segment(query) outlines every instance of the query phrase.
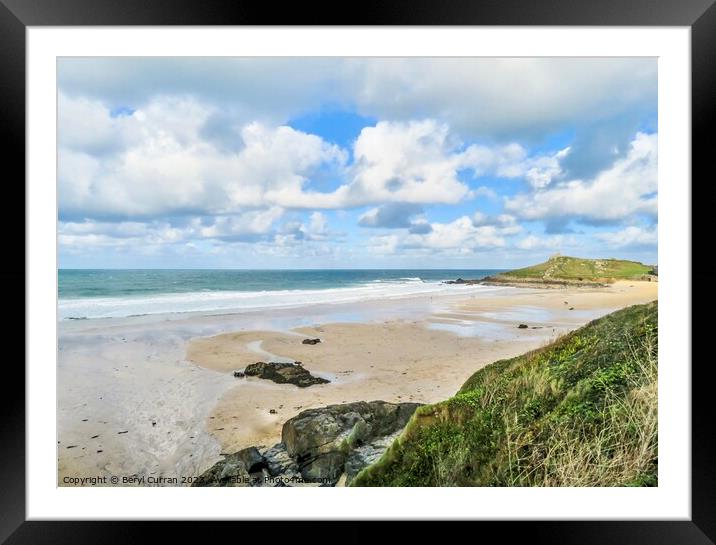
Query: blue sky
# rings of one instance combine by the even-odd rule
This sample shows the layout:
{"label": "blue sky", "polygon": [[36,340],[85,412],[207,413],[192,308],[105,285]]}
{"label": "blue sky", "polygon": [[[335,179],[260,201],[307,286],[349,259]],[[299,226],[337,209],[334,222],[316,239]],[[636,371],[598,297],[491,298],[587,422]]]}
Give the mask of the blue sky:
{"label": "blue sky", "polygon": [[59,252],[61,268],[411,268],[509,268],[538,262],[553,254],[625,258],[657,263],[657,63],[649,58],[459,58],[68,58],[58,61],[58,128]]}

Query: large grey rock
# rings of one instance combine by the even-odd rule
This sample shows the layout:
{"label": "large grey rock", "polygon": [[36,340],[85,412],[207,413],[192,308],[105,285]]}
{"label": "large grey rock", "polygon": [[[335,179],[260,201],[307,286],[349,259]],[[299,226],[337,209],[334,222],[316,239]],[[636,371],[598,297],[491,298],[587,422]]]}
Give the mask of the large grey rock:
{"label": "large grey rock", "polygon": [[271,476],[288,475],[295,475],[299,474],[299,469],[296,463],[288,454],[284,443],[279,443],[265,451],[263,455],[268,467],[268,470]]}
{"label": "large grey rock", "polygon": [[308,387],[317,384],[322,384],[330,382],[329,380],[319,377],[314,376],[300,364],[281,362],[257,362],[247,366],[244,371],[246,376],[254,376],[281,384],[288,383],[293,384],[299,387]]}
{"label": "large grey rock", "polygon": [[[370,443],[376,439],[393,434],[403,429],[414,412],[420,404],[414,403],[401,403],[395,404],[382,401],[358,402],[307,410],[286,422],[282,429],[282,440],[286,447],[288,455],[296,461],[305,479],[327,479],[333,482],[337,481],[345,469],[345,465],[354,450]],[[360,462],[356,460],[353,464],[356,468]]]}
{"label": "large grey rock", "polygon": [[228,456],[207,470],[194,481],[191,486],[196,487],[242,487],[251,485],[251,477],[238,452]]}
{"label": "large grey rock", "polygon": [[301,474],[304,480],[311,482],[315,482],[335,484],[343,473],[347,455],[345,452],[337,451],[331,451],[311,459],[306,462],[301,469]]}
{"label": "large grey rock", "polygon": [[256,447],[248,447],[237,452],[232,456],[236,456],[243,464],[248,473],[253,473],[258,472],[267,467],[267,463],[264,457],[260,453]]}
{"label": "large grey rock", "polygon": [[420,403],[389,403],[381,401],[351,403],[306,410],[286,422],[282,430],[282,442],[262,451],[252,446],[230,455],[205,472],[195,486],[334,486],[344,474],[345,483],[349,484],[358,472],[379,458],[398,436]]}

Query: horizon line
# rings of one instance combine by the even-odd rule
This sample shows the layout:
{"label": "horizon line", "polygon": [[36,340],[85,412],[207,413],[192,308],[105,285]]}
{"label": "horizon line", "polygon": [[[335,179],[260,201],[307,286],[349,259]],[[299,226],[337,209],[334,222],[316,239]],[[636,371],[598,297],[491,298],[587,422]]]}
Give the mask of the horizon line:
{"label": "horizon line", "polygon": [[340,271],[359,270],[363,271],[384,270],[414,270],[429,271],[433,270],[437,271],[446,270],[505,270],[501,268],[488,268],[470,267],[456,268],[452,267],[446,268],[424,268],[394,267],[382,268],[378,267],[364,268],[359,267],[357,268],[177,268],[169,267],[165,268],[155,267],[128,268],[112,267],[58,267],[57,271],[78,270],[158,270],[175,271],[179,270],[216,271],[220,270],[231,271],[316,271],[331,270]]}

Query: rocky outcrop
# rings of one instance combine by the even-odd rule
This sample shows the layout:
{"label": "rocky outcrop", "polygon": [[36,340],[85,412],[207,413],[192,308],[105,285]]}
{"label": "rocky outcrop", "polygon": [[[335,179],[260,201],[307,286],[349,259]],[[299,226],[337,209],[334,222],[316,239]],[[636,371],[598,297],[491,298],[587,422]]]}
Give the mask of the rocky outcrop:
{"label": "rocky outcrop", "polygon": [[[347,462],[353,470],[358,466],[364,467],[360,460],[371,456],[369,452],[386,450],[374,442],[402,430],[419,404],[415,403],[403,403],[395,404],[382,401],[348,403],[304,411],[284,424],[282,431],[282,440],[286,447],[288,455],[296,461],[305,480],[327,480],[336,483],[345,470]],[[361,451],[357,449],[366,446],[370,447]]]}
{"label": "rocky outcrop", "polygon": [[264,451],[263,455],[266,461],[270,475],[278,477],[278,476],[290,477],[300,477],[299,469],[294,460],[290,458],[283,443],[279,443]]}
{"label": "rocky outcrop", "polygon": [[536,288],[556,288],[579,287],[607,287],[610,283],[593,281],[581,279],[560,279],[527,277],[525,278],[510,276],[506,274],[486,277],[476,282],[485,285],[513,287]]}
{"label": "rocky outcrop", "polygon": [[467,279],[467,280],[460,278],[459,278],[455,280],[448,280],[443,283],[448,284],[467,285],[480,284],[482,280],[474,279]]}
{"label": "rocky outcrop", "polygon": [[322,384],[329,383],[329,380],[311,375],[309,371],[304,368],[300,362],[293,363],[277,362],[259,362],[249,365],[245,368],[244,372],[246,376],[255,376],[262,379],[266,379],[281,384],[288,383],[303,388],[318,384]]}
{"label": "rocky outcrop", "polygon": [[380,401],[351,403],[306,410],[286,422],[282,430],[282,442],[262,452],[253,447],[229,455],[204,473],[192,486],[335,486],[340,479],[347,485],[365,467],[378,459],[398,436],[420,403],[391,403]]}
{"label": "rocky outcrop", "polygon": [[264,457],[258,450],[256,447],[250,447],[234,453],[243,464],[248,473],[255,473],[267,468],[267,462]]}
{"label": "rocky outcrop", "polygon": [[308,338],[302,340],[302,344],[310,345],[314,345],[322,342],[320,338]]}
{"label": "rocky outcrop", "polygon": [[213,466],[192,482],[191,486],[197,487],[201,486],[206,487],[236,487],[251,486],[252,477],[249,473],[243,460],[243,450],[227,456],[220,462]]}

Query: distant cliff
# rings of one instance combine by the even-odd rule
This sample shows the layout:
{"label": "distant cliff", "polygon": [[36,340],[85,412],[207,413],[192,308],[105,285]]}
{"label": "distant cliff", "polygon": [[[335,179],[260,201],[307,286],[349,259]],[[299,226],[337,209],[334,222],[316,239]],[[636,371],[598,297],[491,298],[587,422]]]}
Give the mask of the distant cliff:
{"label": "distant cliff", "polygon": [[588,259],[564,256],[554,256],[544,263],[495,275],[481,279],[482,283],[491,284],[514,285],[544,285],[561,286],[574,285],[595,286],[608,284],[618,280],[634,280],[657,281],[656,268],[634,261],[611,259]]}

